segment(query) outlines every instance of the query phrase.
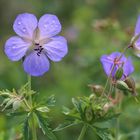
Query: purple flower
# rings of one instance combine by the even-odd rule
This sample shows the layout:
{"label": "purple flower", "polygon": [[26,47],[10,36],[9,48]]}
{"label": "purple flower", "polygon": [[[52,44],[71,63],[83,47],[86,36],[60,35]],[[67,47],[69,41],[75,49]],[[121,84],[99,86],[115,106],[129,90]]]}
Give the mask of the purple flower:
{"label": "purple flower", "polygon": [[68,50],[67,46],[67,42],[65,38],[57,35],[61,30],[61,25],[58,19],[55,15],[47,14],[43,15],[38,22],[36,18],[33,14],[26,13],[22,13],[24,14],[19,14],[15,20],[13,26],[13,28],[17,35],[10,38],[6,41],[5,48],[5,52],[9,59],[13,61],[17,61],[23,58],[25,58],[23,62],[23,66],[25,71],[29,74],[33,76],[40,76],[42,75],[49,70],[50,64],[49,59],[55,62],[59,61],[67,54]]}
{"label": "purple flower", "polygon": [[[111,77],[114,78],[115,74],[119,67],[122,67],[123,69],[123,75],[121,79],[125,79],[127,77],[134,71],[134,67],[133,66],[130,58],[126,58],[123,54],[121,58],[120,59],[121,53],[117,52],[113,52],[112,54],[108,55],[103,55],[100,59],[101,62],[104,70],[107,76],[109,76],[111,73]],[[113,68],[114,65],[114,70]],[[112,74],[111,72],[112,70]]]}
{"label": "purple flower", "polygon": [[137,20],[135,30],[134,35],[135,36],[131,39],[136,41],[134,41],[134,46],[135,52],[138,57],[140,57],[140,15],[139,15]]}

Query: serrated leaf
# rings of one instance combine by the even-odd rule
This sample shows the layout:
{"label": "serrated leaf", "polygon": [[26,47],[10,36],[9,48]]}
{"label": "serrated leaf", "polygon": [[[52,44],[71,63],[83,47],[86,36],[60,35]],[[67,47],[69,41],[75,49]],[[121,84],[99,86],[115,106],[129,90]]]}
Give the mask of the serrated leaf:
{"label": "serrated leaf", "polygon": [[11,99],[6,103],[5,107],[1,110],[3,111],[11,105],[12,105],[15,100],[16,99]]}
{"label": "serrated leaf", "polygon": [[44,107],[39,107],[35,109],[39,111],[42,112],[49,112],[51,110],[46,106],[42,106]]}
{"label": "serrated leaf", "polygon": [[104,122],[110,120],[115,119],[120,116],[120,113],[116,114],[110,115],[109,116],[105,116],[101,118],[95,120],[95,122]]}
{"label": "serrated leaf", "polygon": [[0,91],[0,96],[1,96],[5,98],[9,97],[10,96],[10,92],[4,91]]}
{"label": "serrated leaf", "polygon": [[81,118],[84,118],[84,113],[81,106],[81,102],[77,100],[74,98],[72,98],[72,102],[75,107],[80,114]]}
{"label": "serrated leaf", "polygon": [[39,126],[42,130],[44,134],[46,134],[49,139],[52,140],[57,140],[56,136],[54,135],[52,130],[53,129],[49,128],[46,118],[40,114],[40,113],[36,111],[37,112],[35,112],[38,120]]}
{"label": "serrated leaf", "polygon": [[68,115],[70,113],[70,109],[64,106],[62,108],[62,113],[66,115]]}
{"label": "serrated leaf", "polygon": [[46,104],[47,102],[47,106],[55,106],[56,100],[55,101],[55,97],[56,96],[52,95],[47,99]]}
{"label": "serrated leaf", "polygon": [[96,134],[103,140],[111,140],[110,137],[110,136],[109,132],[105,129],[97,129],[96,127]]}
{"label": "serrated leaf", "polygon": [[64,124],[59,124],[58,127],[57,127],[52,131],[61,131],[62,130],[70,127],[81,123],[79,120],[79,122],[77,121],[71,122],[67,121],[67,122],[62,123]]}
{"label": "serrated leaf", "polygon": [[10,99],[11,98],[6,98],[6,100],[5,98],[0,106],[2,106],[7,103]]}
{"label": "serrated leaf", "polygon": [[95,126],[91,126],[90,124],[90,126],[94,132],[95,133],[97,133],[95,134],[103,140],[111,140],[111,136],[108,130],[108,128],[100,128]]}

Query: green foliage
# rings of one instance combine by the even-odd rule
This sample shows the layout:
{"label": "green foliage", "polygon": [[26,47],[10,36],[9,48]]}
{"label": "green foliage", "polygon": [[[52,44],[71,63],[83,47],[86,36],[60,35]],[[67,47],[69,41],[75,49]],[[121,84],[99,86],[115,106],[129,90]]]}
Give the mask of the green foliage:
{"label": "green foliage", "polygon": [[[53,124],[57,124],[59,122],[63,122],[64,118],[60,115],[59,110],[62,105],[68,106],[70,109],[69,100],[74,96],[89,95],[89,90],[86,85],[90,83],[96,83],[104,85],[106,77],[99,61],[100,56],[104,54],[108,54],[113,51],[120,51],[127,45],[128,45],[133,35],[136,18],[140,11],[140,0],[128,0],[130,1],[122,0],[105,0],[101,1],[97,0],[36,0],[0,0],[0,23],[1,39],[0,43],[1,47],[0,52],[0,79],[1,77],[0,84],[1,89],[12,89],[13,87],[17,88],[24,84],[26,80],[26,76],[21,65],[21,62],[15,62],[13,63],[7,59],[3,52],[3,47],[6,40],[14,34],[12,27],[15,17],[19,14],[25,12],[33,13],[39,17],[43,14],[48,13],[52,13],[57,15],[61,21],[62,25],[62,34],[67,38],[69,47],[69,54],[59,63],[52,63],[50,71],[42,77],[37,78],[33,78],[32,86],[36,91],[41,93],[35,98],[38,98],[37,104],[46,100],[49,95],[54,94],[57,99],[57,105],[52,114],[54,117]],[[135,102],[134,98],[129,99],[129,95],[123,102],[122,106],[123,112],[120,119],[120,135],[121,140],[140,140],[140,131],[139,102]],[[19,130],[16,126],[18,119],[13,119],[14,114],[19,117],[27,115],[27,111],[22,111],[22,106],[15,111],[8,112],[12,105],[4,111],[9,115],[9,114],[13,115],[12,119],[8,119],[2,112],[0,115],[0,140],[15,140],[17,135],[19,134]],[[133,75],[136,82],[137,93],[139,94],[140,88],[140,76],[139,71],[140,59],[134,56],[131,50],[126,55],[131,54],[135,68]],[[73,127],[68,131],[64,131],[56,134],[62,139],[67,140],[76,139],[79,132],[80,126],[78,127]],[[90,134],[85,138],[88,140],[96,139],[97,138]],[[38,133],[40,140],[46,140],[46,139],[38,130]],[[78,114],[74,114],[76,119],[80,117]],[[1,104],[4,98],[0,99]],[[72,112],[76,112],[75,108]],[[44,106],[43,102],[41,106]]]}
{"label": "green foliage", "polygon": [[37,117],[39,126],[42,130],[44,134],[46,134],[49,139],[52,140],[57,140],[54,134],[53,134],[52,130],[49,126],[48,121],[47,123],[48,120],[49,119],[43,116],[38,112],[36,111],[35,113]]}
{"label": "green foliage", "polygon": [[58,127],[53,130],[55,131],[59,131],[72,126],[80,124],[88,124],[88,127],[92,128],[99,137],[104,140],[109,140],[109,138],[110,132],[109,134],[107,128],[105,128],[103,129],[96,126],[99,123],[110,121],[110,120],[115,119],[120,115],[115,113],[108,111],[110,112],[106,112],[104,109],[104,105],[109,102],[108,101],[105,97],[99,97],[92,95],[89,96],[91,97],[84,97],[72,98],[72,102],[74,106],[73,110],[66,107],[63,107],[63,112],[65,116],[66,119],[64,123],[58,125]]}
{"label": "green foliage", "polygon": [[[31,103],[29,99],[33,96],[36,96],[35,91],[29,89],[29,83],[27,83],[18,90],[16,91],[14,88],[12,91],[6,90],[0,91],[0,95],[3,97],[3,101],[1,105],[4,106],[2,110],[3,111],[8,110],[9,114],[8,112],[7,114],[10,118],[23,116],[21,122],[22,120],[23,126],[23,134],[24,140],[30,140],[32,139],[31,124],[31,120],[34,119],[34,115],[32,114],[35,114],[37,118],[37,122],[38,126],[42,129],[43,133],[47,135],[47,137],[51,140],[56,140],[56,138],[52,130],[49,126],[49,122],[50,122],[49,118],[47,114],[52,109],[48,108],[51,107],[55,105],[55,99],[54,95],[50,96],[47,100],[48,101],[41,102],[41,104],[37,102],[39,101],[33,100],[33,103]],[[13,105],[12,106],[12,107],[9,106]],[[37,98],[33,98],[35,99]]]}
{"label": "green foliage", "polygon": [[28,121],[29,117],[30,116],[26,117],[25,122],[24,120],[23,132],[24,140],[30,140],[30,136],[31,134],[29,126],[29,119]]}

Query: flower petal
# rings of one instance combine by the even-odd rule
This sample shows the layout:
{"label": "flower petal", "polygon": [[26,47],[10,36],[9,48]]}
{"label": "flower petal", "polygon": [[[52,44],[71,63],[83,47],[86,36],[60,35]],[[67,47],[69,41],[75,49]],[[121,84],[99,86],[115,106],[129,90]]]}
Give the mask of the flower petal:
{"label": "flower petal", "polygon": [[119,52],[114,52],[108,56],[111,58],[112,58],[113,62],[115,58],[119,58],[121,55],[121,53]]}
{"label": "flower petal", "polygon": [[134,34],[137,35],[140,33],[140,15],[139,15],[136,23],[135,32]]}
{"label": "flower petal", "polygon": [[21,37],[27,38],[28,39],[32,39],[34,30],[36,29],[37,25],[37,21],[36,17],[32,14],[26,13],[22,13],[24,14],[19,14],[15,20],[13,26],[15,32]]}
{"label": "flower petal", "polygon": [[24,68],[25,72],[26,72],[32,76],[40,76],[42,75],[49,70],[49,61],[46,55],[43,53],[39,56],[37,54],[34,50],[33,52],[26,57],[23,63]]}
{"label": "flower petal", "polygon": [[38,27],[40,31],[40,39],[42,39],[52,37],[57,34],[61,31],[61,25],[58,18],[57,17],[57,16],[50,14],[46,14],[42,16],[39,21],[38,26]]}
{"label": "flower petal", "polygon": [[61,60],[67,53],[68,51],[67,42],[65,38],[61,36],[55,36],[57,37],[52,37],[50,43],[49,41],[46,45],[45,43],[43,47],[45,49],[46,53],[49,58],[50,60],[51,58],[51,60],[56,62]]}
{"label": "flower petal", "polygon": [[25,54],[31,44],[32,43],[26,42],[22,39],[20,37],[14,36],[10,38],[6,41],[5,48],[5,52],[9,59],[13,61],[17,61],[21,59]]}
{"label": "flower petal", "polygon": [[114,62],[109,60],[107,55],[103,55],[100,59],[101,62],[105,72],[108,77],[110,75],[113,64],[113,63]]}
{"label": "flower petal", "polygon": [[134,70],[134,67],[130,58],[128,58],[126,62],[124,64],[123,68],[125,76],[129,76]]}

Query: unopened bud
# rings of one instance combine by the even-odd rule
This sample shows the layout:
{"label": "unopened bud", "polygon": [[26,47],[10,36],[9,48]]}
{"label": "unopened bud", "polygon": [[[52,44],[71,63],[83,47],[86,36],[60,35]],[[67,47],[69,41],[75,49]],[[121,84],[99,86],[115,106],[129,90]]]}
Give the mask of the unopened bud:
{"label": "unopened bud", "polygon": [[101,85],[97,85],[92,84],[88,85],[91,89],[93,93],[94,92],[97,96],[100,96],[101,95],[103,91],[103,87]]}
{"label": "unopened bud", "polygon": [[16,100],[13,104],[13,109],[16,110],[21,106],[21,100]]}
{"label": "unopened bud", "polygon": [[87,107],[85,109],[85,116],[87,121],[90,122],[93,118],[93,111],[91,106]]}
{"label": "unopened bud", "polygon": [[124,91],[128,90],[129,91],[130,90],[127,84],[123,81],[117,81],[116,87],[121,90]]}
{"label": "unopened bud", "polygon": [[135,95],[136,97],[136,88],[134,79],[131,77],[127,77],[125,80],[125,82],[130,89],[131,89],[132,95]]}
{"label": "unopened bud", "polygon": [[103,107],[103,110],[106,112],[110,109],[114,107],[115,106],[111,101],[110,103],[106,103]]}
{"label": "unopened bud", "polygon": [[95,95],[93,94],[92,93],[89,97],[90,103],[93,103],[95,99]]}
{"label": "unopened bud", "polygon": [[115,77],[116,80],[122,79],[121,78],[123,74],[123,68],[121,67],[120,66],[116,72]]}

